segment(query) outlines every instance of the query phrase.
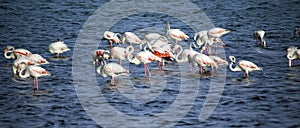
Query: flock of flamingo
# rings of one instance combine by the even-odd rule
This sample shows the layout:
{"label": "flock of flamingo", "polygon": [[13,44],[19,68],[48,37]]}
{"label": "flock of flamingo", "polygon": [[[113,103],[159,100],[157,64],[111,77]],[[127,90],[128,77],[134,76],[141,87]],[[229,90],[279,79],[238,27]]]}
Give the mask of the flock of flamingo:
{"label": "flock of flamingo", "polygon": [[[190,63],[190,71],[194,67],[199,67],[199,73],[202,75],[207,68],[216,69],[221,65],[228,65],[227,61],[217,56],[217,48],[223,48],[225,44],[220,37],[230,32],[230,30],[222,28],[213,28],[201,31],[194,34],[194,41],[190,43],[189,48],[183,49],[181,45],[177,42],[190,39],[187,35],[179,29],[174,29],[170,27],[169,21],[166,25],[166,33],[163,35],[156,33],[152,33],[145,35],[143,40],[133,33],[131,32],[125,32],[122,37],[121,34],[108,31],[104,32],[103,37],[109,41],[110,49],[99,49],[92,52],[93,65],[97,66],[96,71],[101,77],[111,77],[111,85],[115,85],[114,78],[123,75],[129,75],[130,71],[122,67],[122,61],[127,61],[136,65],[143,64],[144,66],[144,77],[151,76],[150,70],[147,64],[153,62],[158,62],[158,67],[161,71],[166,61],[170,61],[178,63]],[[52,74],[40,66],[41,65],[50,63],[41,56],[37,54],[33,54],[28,50],[20,48],[16,49],[12,46],[7,46],[3,53],[6,59],[16,59],[13,63],[12,69],[13,73],[21,78],[34,77],[34,89],[38,91],[38,78],[42,76],[49,76]],[[237,62],[235,56],[229,56],[230,63],[229,68],[232,72],[240,71],[244,72],[244,77],[249,77],[249,72],[257,70],[261,70],[263,69],[250,61],[245,60],[241,60]],[[64,42],[58,39],[49,45],[49,52],[59,57],[59,54],[70,50]],[[289,61],[289,66],[292,67],[292,60],[300,59],[300,49],[294,46],[290,46],[287,50],[287,57]],[[266,47],[266,41],[264,40],[265,30],[254,31],[253,36],[261,47]],[[299,27],[294,27],[294,37],[300,37],[300,31]],[[110,59],[115,59],[119,60],[119,63],[106,63]],[[126,43],[130,45],[126,47],[121,47]],[[135,48],[134,45],[139,45],[139,48]],[[194,48],[195,48],[200,49],[198,53]],[[215,48],[214,54],[211,48]],[[113,46],[114,44],[118,44],[118,46]],[[219,42],[222,45],[218,45]],[[132,54],[136,51],[134,55]]]}

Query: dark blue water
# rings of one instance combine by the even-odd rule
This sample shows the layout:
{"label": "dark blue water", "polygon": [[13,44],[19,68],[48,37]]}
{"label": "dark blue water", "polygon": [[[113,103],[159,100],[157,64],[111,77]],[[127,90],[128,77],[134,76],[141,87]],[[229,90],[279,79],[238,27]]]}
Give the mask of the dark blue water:
{"label": "dark blue water", "polygon": [[[198,117],[209,88],[208,83],[212,77],[203,77],[189,74],[195,79],[201,80],[196,101],[187,115],[173,127],[300,127],[300,108],[300,89],[299,85],[300,77],[300,64],[289,69],[286,57],[286,48],[292,45],[299,46],[300,39],[293,39],[293,26],[300,26],[300,2],[296,0],[292,1],[226,1],[217,0],[209,1],[193,1],[193,3],[198,5],[210,19],[215,26],[230,29],[230,33],[223,37],[223,41],[227,44],[225,51],[226,56],[233,55],[239,60],[249,60],[262,67],[264,71],[251,72],[249,79],[242,78],[242,72],[231,72],[227,70],[225,87],[218,106],[209,118],[204,122],[198,122]],[[13,45],[17,48],[24,48],[41,55],[50,61],[50,64],[42,66],[53,74],[52,76],[40,78],[40,93],[34,93],[32,79],[21,80],[13,76],[11,70],[12,60],[6,60],[1,51],[0,68],[1,77],[0,106],[0,123],[2,127],[101,127],[86,113],[77,97],[75,89],[73,85],[72,70],[73,51],[76,40],[85,21],[100,7],[109,1],[65,1],[46,0],[42,1],[0,1],[1,18],[0,29],[0,48],[4,49],[7,45]],[[168,76],[166,89],[162,95],[145,104],[131,101],[120,95],[120,92],[108,87],[108,79],[104,79],[97,75],[97,81],[108,101],[119,111],[129,115],[142,116],[148,116],[152,114],[159,113],[170,106],[178,93],[178,79],[174,70],[163,72]],[[144,28],[155,27],[164,29],[164,22],[171,20],[172,26],[183,29],[188,35],[193,36],[193,31],[185,24],[181,23],[178,19],[164,15],[150,13],[146,15],[133,15],[117,23],[111,30],[120,32],[131,31],[139,31]],[[57,38],[62,38],[72,51],[63,54],[66,58],[57,60],[47,51],[49,44]],[[143,74],[142,66],[129,65],[132,72],[131,78],[139,88],[146,88],[150,81],[141,78]],[[256,45],[252,35],[253,31],[262,29],[266,30],[267,48],[263,48]],[[102,40],[104,45],[99,47],[104,49],[108,46],[106,40]],[[172,64],[165,70],[176,68],[177,64]],[[153,69],[153,74],[162,73]],[[150,64],[152,70],[157,64]],[[150,17],[160,17],[154,20]],[[141,113],[137,113],[140,109]]]}

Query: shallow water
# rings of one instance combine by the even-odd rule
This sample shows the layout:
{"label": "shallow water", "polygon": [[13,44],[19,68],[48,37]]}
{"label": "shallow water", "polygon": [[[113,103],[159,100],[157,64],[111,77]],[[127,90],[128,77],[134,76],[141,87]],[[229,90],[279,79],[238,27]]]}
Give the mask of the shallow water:
{"label": "shallow water", "polygon": [[[262,67],[263,71],[250,72],[250,78],[243,78],[243,72],[232,72],[221,66],[217,72],[209,73],[199,76],[196,68],[192,73],[187,65],[170,63],[165,66],[163,71],[158,70],[156,62],[149,65],[153,77],[149,78],[143,78],[143,65],[134,65],[124,61],[124,67],[131,70],[131,75],[116,78],[117,87],[109,86],[109,78],[102,78],[96,74],[98,86],[108,103],[118,111],[130,116],[143,117],[149,117],[162,112],[168,108],[180,97],[181,92],[180,85],[197,84],[193,89],[197,91],[194,102],[186,115],[173,127],[300,127],[299,118],[300,113],[299,86],[300,64],[289,69],[286,57],[286,48],[292,45],[298,46],[300,39],[293,39],[293,26],[300,26],[300,2],[296,0],[292,1],[231,1],[222,1],[218,0],[199,2],[195,0],[191,1],[202,9],[216,27],[228,28],[232,31],[222,38],[227,45],[224,50],[225,56],[234,55],[239,60],[249,60]],[[73,56],[76,40],[86,20],[100,7],[108,1],[73,1],[69,0],[62,2],[51,0],[41,1],[1,1],[0,6],[1,19],[0,30],[0,48],[4,49],[6,45],[13,45],[18,48],[24,48],[41,55],[49,60],[50,64],[42,66],[53,75],[49,77],[43,77],[39,79],[39,93],[33,93],[33,79],[27,79],[23,80],[13,76],[11,70],[12,60],[6,60],[1,52],[0,66],[1,80],[0,102],[1,106],[0,119],[1,126],[6,127],[101,127],[97,121],[92,120],[91,114],[87,114],[77,96],[72,73]],[[139,37],[149,32],[162,32],[165,22],[169,20],[174,28],[180,28],[192,37],[194,32],[188,25],[181,22],[176,18],[154,13],[131,15],[117,23],[109,30],[121,32],[130,31],[140,33]],[[214,87],[210,83],[214,80],[222,82],[222,77],[226,82],[218,105],[208,119],[203,122],[198,122],[198,117],[211,87]],[[49,43],[57,38],[62,38],[72,51],[63,54],[63,58],[55,58],[47,51]],[[265,30],[267,47],[263,48],[256,45],[252,35],[253,31],[261,29]],[[101,40],[99,48],[108,48],[107,40]],[[86,69],[94,69],[92,62],[88,62]],[[153,123],[146,126],[150,127],[162,127]],[[144,125],[136,125],[132,127],[144,127]],[[183,42],[185,48],[187,48],[187,42]],[[185,92],[187,96],[193,92]],[[120,4],[126,9],[126,4]],[[214,90],[217,94],[221,90]],[[108,116],[108,119],[115,119]],[[193,23],[193,19],[188,19]]]}

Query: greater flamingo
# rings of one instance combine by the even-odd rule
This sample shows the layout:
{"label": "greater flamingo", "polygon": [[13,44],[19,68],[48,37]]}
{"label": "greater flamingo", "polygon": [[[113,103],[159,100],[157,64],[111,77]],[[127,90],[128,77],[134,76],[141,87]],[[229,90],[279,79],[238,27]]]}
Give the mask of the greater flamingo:
{"label": "greater flamingo", "polygon": [[115,83],[114,78],[122,75],[127,75],[131,72],[128,70],[124,69],[121,65],[114,63],[112,63],[106,64],[105,60],[102,60],[100,65],[101,66],[97,67],[96,71],[100,76],[104,77],[104,78],[108,76],[111,77],[111,85],[115,85]]}
{"label": "greater flamingo", "polygon": [[143,42],[138,36],[131,32],[125,32],[124,35],[123,42],[126,42],[130,44],[131,47],[132,45],[133,44],[139,44],[139,45],[143,43]]}
{"label": "greater flamingo", "polygon": [[128,46],[126,49],[122,47],[113,47],[111,50],[111,59],[119,59],[119,64],[122,65],[122,60],[125,60],[127,57],[128,52],[129,54],[129,49],[134,49],[134,47],[132,46]]}
{"label": "greater flamingo", "polygon": [[200,74],[203,74],[204,72],[204,68],[207,67],[211,67],[212,69],[214,68],[218,68],[218,66],[215,62],[215,61],[211,59],[211,58],[206,55],[201,53],[198,53],[193,56],[189,55],[188,56],[188,57],[190,61],[193,65],[195,67],[197,67],[197,65],[200,69]]}
{"label": "greater flamingo", "polygon": [[50,53],[55,54],[58,56],[59,56],[59,54],[66,52],[70,50],[67,46],[62,40],[58,39],[55,40],[55,41],[50,44],[48,49]]}
{"label": "greater flamingo", "polygon": [[236,62],[236,58],[233,56],[229,56],[229,58],[231,62],[229,66],[229,69],[234,72],[238,71],[242,71],[244,72],[244,76],[247,77],[249,77],[249,72],[251,72],[257,70],[261,70],[263,69],[257,66],[257,65],[252,62],[245,60],[240,60],[235,67],[236,68],[233,68],[233,64],[237,63]]}
{"label": "greater flamingo", "polygon": [[209,39],[215,41],[215,42],[219,42],[222,43],[223,46],[225,46],[225,44],[221,39],[222,36],[230,32],[230,30],[222,28],[210,28],[212,29],[208,29],[207,34]]}
{"label": "greater flamingo", "polygon": [[189,36],[188,36],[183,32],[179,29],[172,29],[170,28],[170,24],[168,21],[166,25],[167,32],[167,36],[170,38],[175,40],[175,45],[179,44],[178,43],[178,41],[186,40],[189,39]]}
{"label": "greater flamingo", "polygon": [[[8,59],[15,59],[25,56],[27,56],[33,54],[29,51],[25,49],[21,49],[21,48],[16,49],[12,46],[9,45],[9,47],[8,45],[4,51],[4,57]],[[10,55],[7,54],[10,53]]]}
{"label": "greater flamingo", "polygon": [[293,46],[290,46],[287,50],[287,57],[289,61],[289,67],[293,66],[292,65],[292,60],[296,59],[300,59],[300,51],[297,47]]}
{"label": "greater flamingo", "polygon": [[12,66],[13,74],[15,74],[15,75],[19,73],[17,72],[19,64],[23,63],[24,65],[25,63],[25,66],[31,65],[35,65],[38,64],[26,57],[22,57],[20,58],[19,58],[14,61]]}
{"label": "greater flamingo", "polygon": [[143,63],[144,65],[144,75],[146,78],[146,73],[147,71],[150,78],[151,76],[151,74],[147,64],[153,61],[163,62],[162,61],[162,59],[154,55],[152,52],[148,51],[149,50],[138,52],[133,58],[132,55],[133,49],[130,49],[128,55],[127,53],[127,58],[130,63],[135,63],[133,64],[140,65],[138,64]]}
{"label": "greater flamingo", "polygon": [[103,57],[104,60],[106,60],[110,59],[110,51],[109,50],[97,49],[99,50],[95,50],[92,54],[93,62],[93,64],[97,66],[99,61],[101,61]]}
{"label": "greater flamingo", "polygon": [[261,41],[261,45],[264,47],[266,47],[266,41],[264,39],[265,31],[261,30],[257,30],[259,31],[254,31],[253,36],[256,40],[257,42],[257,40]]}
{"label": "greater flamingo", "polygon": [[38,78],[44,76],[49,76],[52,74],[43,68],[36,65],[30,65],[28,66],[24,63],[20,63],[22,64],[19,64],[18,68],[19,72],[19,76],[22,78],[24,78],[33,77],[34,79],[34,90],[38,90]]}
{"label": "greater flamingo", "polygon": [[123,38],[121,34],[108,31],[105,31],[103,36],[104,36],[105,39],[109,40],[110,46],[111,47],[112,47],[112,43],[114,43],[118,44],[123,43]]}
{"label": "greater flamingo", "polygon": [[201,31],[200,31],[194,34],[194,40],[197,44],[197,45],[201,46],[201,45],[205,44],[205,42],[202,38],[204,37],[202,36],[207,36],[207,32],[209,32],[207,30],[203,30]]}

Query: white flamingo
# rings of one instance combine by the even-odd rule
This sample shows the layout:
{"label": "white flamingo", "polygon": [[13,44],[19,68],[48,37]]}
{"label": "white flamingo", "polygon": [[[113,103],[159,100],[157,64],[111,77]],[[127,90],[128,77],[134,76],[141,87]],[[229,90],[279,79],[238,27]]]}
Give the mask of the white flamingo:
{"label": "white flamingo", "polygon": [[124,33],[123,42],[126,42],[130,44],[131,47],[132,45],[133,44],[138,44],[139,45],[143,43],[143,42],[138,36],[131,32],[126,32]]}
{"label": "white flamingo", "polygon": [[287,57],[289,61],[289,67],[293,66],[292,65],[292,60],[299,59],[300,59],[300,51],[297,47],[293,46],[290,46],[287,50]]}
{"label": "white flamingo", "polygon": [[147,50],[148,51],[144,51],[138,52],[133,58],[132,55],[133,49],[130,49],[128,55],[127,53],[127,58],[130,63],[134,63],[134,64],[138,65],[142,63],[144,64],[144,75],[146,78],[146,73],[147,71],[150,78],[151,76],[151,74],[147,64],[153,62],[151,61],[155,61],[162,62],[162,59],[156,56],[151,52]]}
{"label": "white flamingo", "polygon": [[200,74],[203,74],[204,73],[204,69],[205,67],[218,68],[218,66],[213,59],[212,59],[208,56],[204,54],[200,53],[195,54],[194,56],[188,55],[188,57],[190,61],[193,65],[195,67],[199,67],[200,69]]}
{"label": "white flamingo", "polygon": [[257,30],[259,31],[254,31],[253,36],[256,40],[257,42],[257,40],[261,41],[261,45],[264,47],[266,47],[266,41],[264,39],[265,31],[261,30]]}
{"label": "white flamingo", "polygon": [[170,24],[168,21],[166,25],[167,32],[167,36],[170,38],[175,40],[175,45],[179,44],[178,43],[178,41],[186,40],[189,39],[189,36],[188,36],[183,32],[179,29],[172,29],[170,28]]}
{"label": "white flamingo", "polygon": [[230,30],[222,28],[211,28],[213,29],[209,29],[207,32],[208,38],[213,41],[215,42],[219,42],[222,43],[223,46],[225,46],[225,44],[221,39],[222,36],[230,32]]}
{"label": "white flamingo", "polygon": [[119,44],[124,42],[122,42],[123,38],[122,40],[122,35],[121,34],[108,31],[105,31],[103,36],[104,36],[105,39],[109,40],[110,46],[111,47],[112,47],[112,43],[114,43]]}
{"label": "white flamingo", "polygon": [[24,78],[33,77],[34,79],[34,90],[38,90],[38,78],[44,76],[49,76],[52,74],[43,68],[36,65],[32,65],[26,66],[28,65],[24,63],[20,63],[22,64],[19,64],[18,68],[19,72],[19,76],[22,78]]}
{"label": "white flamingo", "polygon": [[[22,48],[15,49],[14,47],[9,45],[9,47],[8,45],[4,51],[4,57],[8,59],[15,59],[25,56],[27,56],[33,54],[29,51],[25,49],[20,49]],[[10,53],[9,55],[7,54]]]}
{"label": "white flamingo", "polygon": [[115,85],[115,83],[114,78],[122,75],[127,75],[131,72],[128,70],[124,69],[121,65],[114,63],[112,63],[106,64],[105,60],[102,60],[100,65],[101,66],[97,67],[96,71],[100,76],[104,77],[104,78],[109,76],[110,78],[111,76],[111,85]]}
{"label": "white flamingo", "polygon": [[105,50],[100,49],[96,50],[91,54],[93,59],[93,63],[94,65],[98,65],[98,62],[102,60],[102,57],[105,61],[106,60],[110,59],[110,51],[109,50]]}
{"label": "white flamingo", "polygon": [[48,49],[50,53],[55,54],[58,56],[59,56],[59,54],[66,52],[70,50],[64,42],[59,39],[56,39],[55,41],[50,44]]}
{"label": "white flamingo", "polygon": [[[187,62],[190,61],[188,57],[189,56],[193,56],[199,52],[194,51],[192,47],[192,45],[195,45],[193,41],[191,44],[190,42],[190,48],[188,49],[184,49],[182,52],[182,47],[180,45],[176,45],[175,44],[174,49],[179,49],[178,55],[177,53],[175,56],[175,58],[176,62],[181,63]],[[190,63],[190,71],[192,71],[192,63],[188,62]],[[179,59],[179,57],[181,54],[181,59]]]}
{"label": "white flamingo", "polygon": [[234,72],[238,71],[242,71],[244,72],[244,76],[247,77],[249,77],[249,72],[251,72],[257,70],[261,70],[263,69],[257,66],[257,65],[252,62],[245,60],[240,60],[237,64],[235,68],[233,68],[233,64],[236,63],[236,58],[233,56],[229,56],[229,58],[231,61],[230,66],[229,64],[229,69]]}
{"label": "white flamingo", "polygon": [[228,62],[225,60],[217,56],[211,55],[208,56],[213,60],[214,60],[217,65],[228,65]]}
{"label": "white flamingo", "polygon": [[113,59],[119,59],[119,64],[122,65],[122,60],[125,60],[127,57],[128,52],[129,54],[129,49],[134,49],[134,47],[132,46],[128,46],[126,49],[122,47],[114,47],[111,49],[111,53],[110,57]]}

